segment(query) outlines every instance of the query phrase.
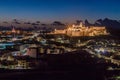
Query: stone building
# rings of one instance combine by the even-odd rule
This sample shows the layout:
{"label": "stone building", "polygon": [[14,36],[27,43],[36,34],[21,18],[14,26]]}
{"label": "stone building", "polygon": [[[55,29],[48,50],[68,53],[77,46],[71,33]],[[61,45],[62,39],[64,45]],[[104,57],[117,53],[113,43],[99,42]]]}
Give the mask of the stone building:
{"label": "stone building", "polygon": [[80,24],[78,24],[68,25],[66,29],[62,30],[59,30],[55,29],[53,33],[54,34],[64,34],[72,37],[73,35],[73,37],[76,36],[95,36],[104,35],[108,35],[107,31],[106,30],[105,26],[91,26],[87,27],[82,23],[84,22],[80,22]]}

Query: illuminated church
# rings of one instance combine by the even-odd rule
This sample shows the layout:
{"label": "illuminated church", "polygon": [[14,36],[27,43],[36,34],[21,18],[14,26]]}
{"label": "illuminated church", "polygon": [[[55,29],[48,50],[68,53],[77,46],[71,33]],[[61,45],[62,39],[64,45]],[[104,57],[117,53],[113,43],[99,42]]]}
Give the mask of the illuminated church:
{"label": "illuminated church", "polygon": [[64,34],[72,37],[81,36],[95,36],[104,35],[108,35],[108,34],[106,30],[105,26],[99,26],[101,27],[97,26],[91,26],[87,27],[82,23],[84,22],[80,22],[80,24],[76,24],[70,25],[67,26],[67,29],[61,30],[54,29],[56,30],[52,33],[57,34]]}

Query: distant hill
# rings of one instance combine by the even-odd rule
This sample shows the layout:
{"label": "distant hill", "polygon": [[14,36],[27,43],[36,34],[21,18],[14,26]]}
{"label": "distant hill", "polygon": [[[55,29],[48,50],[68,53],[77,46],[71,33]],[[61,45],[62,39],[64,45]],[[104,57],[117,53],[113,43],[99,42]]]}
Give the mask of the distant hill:
{"label": "distant hill", "polygon": [[88,26],[92,26],[90,25],[97,26],[106,26],[108,32],[109,32],[113,35],[120,35],[120,21],[108,19],[109,18],[107,18],[103,19],[104,20],[100,19],[96,20],[94,24],[89,23],[86,19],[85,21],[85,25]]}
{"label": "distant hill", "polygon": [[[103,19],[105,20],[100,19],[95,22],[95,25],[98,25],[106,26],[107,30],[113,35],[120,35],[120,21],[108,19],[108,18]],[[99,23],[100,24],[98,24],[98,23]]]}

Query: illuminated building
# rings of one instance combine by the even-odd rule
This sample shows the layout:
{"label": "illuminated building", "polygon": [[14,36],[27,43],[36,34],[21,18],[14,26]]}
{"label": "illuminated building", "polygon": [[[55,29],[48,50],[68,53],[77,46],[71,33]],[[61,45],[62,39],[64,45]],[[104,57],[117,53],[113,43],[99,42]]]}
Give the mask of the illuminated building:
{"label": "illuminated building", "polygon": [[12,33],[16,33],[16,31],[14,27],[12,29]]}
{"label": "illuminated building", "polygon": [[80,24],[78,24],[68,25],[67,29],[61,30],[60,30],[54,29],[56,30],[52,33],[55,34],[64,34],[72,37],[73,35],[73,37],[76,36],[95,36],[104,35],[108,35],[108,34],[105,27],[103,26],[98,27],[100,26],[91,26],[87,27],[82,23],[84,22],[80,22]]}

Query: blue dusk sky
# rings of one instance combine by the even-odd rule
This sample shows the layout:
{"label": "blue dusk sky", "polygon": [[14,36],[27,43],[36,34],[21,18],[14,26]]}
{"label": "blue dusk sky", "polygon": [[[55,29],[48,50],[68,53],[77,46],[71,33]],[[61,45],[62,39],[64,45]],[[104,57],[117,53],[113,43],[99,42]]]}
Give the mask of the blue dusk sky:
{"label": "blue dusk sky", "polygon": [[92,22],[93,21],[97,20],[97,19],[101,18],[103,19],[107,17],[108,18],[113,19],[120,20],[120,0],[0,0],[0,20],[9,20],[14,19],[31,20],[37,20],[45,22],[52,22],[56,20],[58,21],[67,22],[73,22],[78,19],[82,19],[83,20],[87,19]]}

